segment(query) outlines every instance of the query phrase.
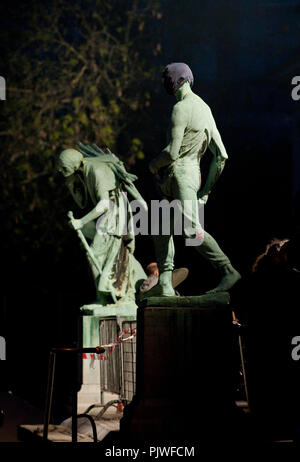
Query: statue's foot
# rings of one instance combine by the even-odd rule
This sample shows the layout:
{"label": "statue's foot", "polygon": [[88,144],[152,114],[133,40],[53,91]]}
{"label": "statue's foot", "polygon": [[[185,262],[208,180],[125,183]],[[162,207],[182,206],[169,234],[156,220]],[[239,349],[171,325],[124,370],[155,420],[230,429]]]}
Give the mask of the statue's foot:
{"label": "statue's foot", "polygon": [[206,294],[212,294],[214,293],[227,291],[231,289],[241,277],[240,273],[234,269],[231,265],[229,265],[224,268],[224,274],[219,285],[215,288],[206,292]]}
{"label": "statue's foot", "polygon": [[158,276],[150,275],[141,287],[140,292],[140,299],[151,297],[168,296],[172,296],[176,295],[174,289],[188,277],[189,271],[187,268],[180,268],[173,271],[174,272],[168,271],[164,272],[159,279],[158,283]]}
{"label": "statue's foot", "polygon": [[170,286],[166,286],[160,283],[158,283],[153,287],[149,290],[140,294],[140,299],[143,300],[144,298],[155,297],[163,297],[174,296],[176,295],[174,289]]}

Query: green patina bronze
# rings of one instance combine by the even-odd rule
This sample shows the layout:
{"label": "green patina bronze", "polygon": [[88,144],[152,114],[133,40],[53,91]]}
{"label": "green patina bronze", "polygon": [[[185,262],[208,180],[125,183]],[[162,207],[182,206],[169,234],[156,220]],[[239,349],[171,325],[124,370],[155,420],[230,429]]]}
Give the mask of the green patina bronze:
{"label": "green patina bronze", "polygon": [[[193,83],[193,76],[188,66],[183,63],[173,63],[165,68],[163,75],[164,85],[169,94],[175,95],[177,102],[173,108],[167,147],[155,158],[151,162],[149,168],[158,180],[163,195],[170,200],[177,199],[182,213],[192,226],[184,227],[183,232],[187,239],[200,240],[199,245],[195,245],[196,250],[214,266],[222,275],[220,284],[210,292],[227,291],[240,279],[240,275],[232,266],[228,258],[222,251],[213,237],[201,227],[198,214],[197,200],[201,200],[205,203],[215,183],[221,174],[228,156],[226,151],[209,106],[198,96],[192,90],[189,82]],[[161,235],[155,238],[156,256],[160,273],[159,283],[143,296],[174,296],[174,290],[171,283],[171,277],[174,266],[174,245],[171,231],[170,235]],[[207,180],[203,186],[201,185],[200,162],[208,147],[213,156]]]}
{"label": "green patina bronze", "polygon": [[142,282],[146,279],[146,275],[141,266],[134,256],[134,248],[135,240],[132,225],[129,201],[137,199],[146,207],[145,203],[133,183],[137,177],[127,172],[122,162],[111,151],[104,152],[95,145],[87,147],[79,142],[79,150],[71,149],[64,150],[59,156],[58,169],[66,179],[66,185],[79,208],[89,211],[83,217],[75,219],[72,212],[69,212],[70,223],[77,233],[85,249],[94,277],[96,288],[96,300],[88,309],[89,314],[103,308],[107,316],[111,307],[117,313],[116,307],[120,307],[125,315],[127,307],[131,310],[136,308],[135,301],[135,294]]}

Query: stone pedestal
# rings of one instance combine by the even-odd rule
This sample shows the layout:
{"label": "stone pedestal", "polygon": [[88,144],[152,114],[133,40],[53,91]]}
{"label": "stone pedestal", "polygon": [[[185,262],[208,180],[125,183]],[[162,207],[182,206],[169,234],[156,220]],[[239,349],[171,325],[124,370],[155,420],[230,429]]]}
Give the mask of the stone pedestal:
{"label": "stone pedestal", "polygon": [[176,306],[166,306],[169,298],[149,298],[138,308],[137,332],[137,391],[132,403],[125,408],[125,413],[121,423],[121,434],[126,438],[139,441],[180,440],[201,440],[223,430],[228,425],[235,411],[233,396],[232,373],[233,368],[232,359],[233,334],[232,329],[232,317],[228,293],[199,297],[182,297],[182,306],[180,306],[180,297],[176,297]]}

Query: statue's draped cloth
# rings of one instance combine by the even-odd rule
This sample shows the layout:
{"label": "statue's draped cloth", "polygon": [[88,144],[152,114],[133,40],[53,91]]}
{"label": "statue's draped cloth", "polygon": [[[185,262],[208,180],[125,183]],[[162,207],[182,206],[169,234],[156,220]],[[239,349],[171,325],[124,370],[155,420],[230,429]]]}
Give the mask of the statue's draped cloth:
{"label": "statue's draped cloth", "polygon": [[140,281],[144,280],[146,276],[140,264],[134,257],[134,234],[129,200],[137,199],[144,203],[142,198],[133,184],[135,177],[127,172],[117,157],[111,154],[96,155],[98,156],[85,158],[82,171],[76,172],[68,178],[67,185],[78,206],[83,209],[94,207],[102,201],[104,196],[109,197],[108,209],[97,221],[93,221],[82,227],[82,232],[90,243],[90,247],[97,261],[101,271],[101,275],[89,257],[89,259],[96,283],[97,293],[101,295],[114,295],[119,300],[134,300],[135,296],[136,286]]}

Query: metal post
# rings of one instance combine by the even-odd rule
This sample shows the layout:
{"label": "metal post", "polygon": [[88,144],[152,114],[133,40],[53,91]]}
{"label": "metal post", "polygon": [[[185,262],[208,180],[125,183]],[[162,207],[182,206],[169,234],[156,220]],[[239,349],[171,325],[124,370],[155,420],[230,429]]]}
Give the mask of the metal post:
{"label": "metal post", "polygon": [[104,353],[105,349],[101,347],[92,347],[88,348],[53,348],[50,352],[46,398],[44,418],[43,440],[47,442],[48,436],[48,430],[50,421],[51,413],[53,392],[55,372],[56,360],[56,354],[59,353],[66,352],[73,353],[74,365],[74,373],[72,391],[72,442],[77,442],[77,410],[78,406],[77,385],[78,363],[78,354],[87,353],[92,353],[97,354]]}
{"label": "metal post", "polygon": [[[249,411],[250,409],[249,398],[248,391],[247,380],[245,364],[243,347],[242,338],[240,334],[238,334],[239,349],[241,362],[243,379],[244,383],[245,393],[246,399],[248,406]],[[239,329],[243,326],[239,323],[234,311],[232,311],[232,316],[234,325],[238,327]]]}
{"label": "metal post", "polygon": [[245,392],[246,398],[248,405],[249,410],[250,408],[249,399],[247,381],[246,372],[244,358],[243,348],[242,343],[242,339],[240,335],[238,336],[239,342],[240,355],[241,359],[242,371],[244,382]]}
{"label": "metal post", "polygon": [[46,399],[44,419],[43,440],[47,442],[48,436],[48,430],[50,421],[52,404],[53,393],[54,379],[55,375],[56,357],[56,353],[51,351],[50,353],[49,360],[48,378],[46,395]]}
{"label": "metal post", "polygon": [[77,386],[77,372],[78,366],[77,364],[78,358],[77,354],[75,354],[73,360],[74,358],[74,366],[73,364],[74,370],[74,375],[72,391],[72,443],[77,443],[77,409],[78,405]]}

